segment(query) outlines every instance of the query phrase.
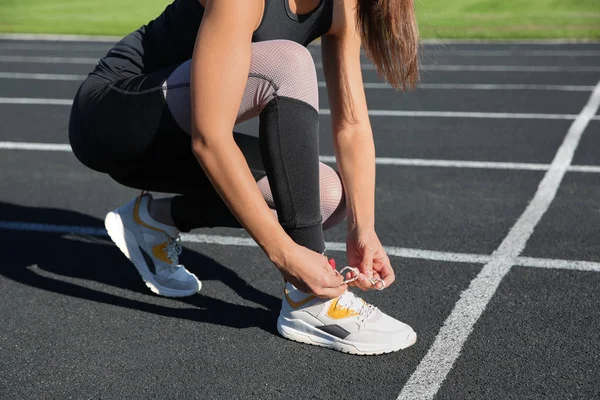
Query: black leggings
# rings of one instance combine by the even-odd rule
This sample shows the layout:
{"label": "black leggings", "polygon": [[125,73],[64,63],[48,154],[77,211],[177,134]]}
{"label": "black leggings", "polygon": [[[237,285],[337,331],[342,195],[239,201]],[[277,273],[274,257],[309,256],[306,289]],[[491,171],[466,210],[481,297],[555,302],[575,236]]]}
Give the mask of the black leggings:
{"label": "black leggings", "polygon": [[[172,217],[177,227],[183,232],[202,227],[241,227],[213,187],[191,150],[189,84],[189,62],[148,73],[123,73],[116,79],[92,73],[80,87],[73,104],[69,128],[70,143],[77,158],[87,167],[110,175],[116,181],[131,188],[175,194],[171,207]],[[342,187],[338,175],[318,161],[318,89],[314,64],[307,49],[293,42],[281,41],[253,43],[250,74],[238,115],[238,123],[253,117],[259,116],[259,138],[234,132],[235,138],[264,194],[266,199],[270,196],[281,225],[295,242],[318,252],[324,252],[322,207],[326,207],[329,227],[338,223],[346,217]],[[323,202],[323,192],[332,189],[338,194],[326,193]],[[110,63],[110,58],[104,58],[104,64]]]}

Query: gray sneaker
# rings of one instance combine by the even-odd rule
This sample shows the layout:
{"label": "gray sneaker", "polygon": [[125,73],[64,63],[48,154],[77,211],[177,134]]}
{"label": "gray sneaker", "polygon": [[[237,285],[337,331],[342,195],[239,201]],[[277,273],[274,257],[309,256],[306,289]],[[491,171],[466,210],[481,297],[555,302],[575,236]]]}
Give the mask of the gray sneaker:
{"label": "gray sneaker", "polygon": [[185,269],[183,265],[179,265],[179,255],[181,251],[181,246],[179,240],[179,233],[177,229],[157,222],[148,214],[148,203],[151,198],[151,194],[143,194],[115,210],[108,213],[105,218],[105,228],[113,241],[123,253],[134,265],[150,290],[156,294],[168,297],[180,297],[193,295],[201,289],[201,283],[196,276]]}

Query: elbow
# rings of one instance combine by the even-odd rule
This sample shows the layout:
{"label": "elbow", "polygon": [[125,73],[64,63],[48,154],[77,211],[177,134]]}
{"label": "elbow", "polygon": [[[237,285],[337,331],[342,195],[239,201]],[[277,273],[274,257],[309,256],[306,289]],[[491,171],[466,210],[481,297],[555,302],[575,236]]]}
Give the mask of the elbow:
{"label": "elbow", "polygon": [[211,130],[204,127],[196,121],[192,121],[191,138],[191,148],[194,155],[198,158],[202,158],[202,156],[208,152],[209,148],[213,145],[214,141],[213,135],[211,135]]}
{"label": "elbow", "polygon": [[191,147],[193,153],[199,161],[206,161],[208,157],[213,157],[218,154],[223,154],[228,152],[231,148],[233,141],[232,135],[223,135],[218,132],[208,132],[201,130],[195,129],[192,134]]}
{"label": "elbow", "polygon": [[198,159],[202,159],[204,154],[206,154],[207,150],[207,143],[205,139],[200,135],[195,135],[192,137],[191,144],[191,149],[193,153]]}

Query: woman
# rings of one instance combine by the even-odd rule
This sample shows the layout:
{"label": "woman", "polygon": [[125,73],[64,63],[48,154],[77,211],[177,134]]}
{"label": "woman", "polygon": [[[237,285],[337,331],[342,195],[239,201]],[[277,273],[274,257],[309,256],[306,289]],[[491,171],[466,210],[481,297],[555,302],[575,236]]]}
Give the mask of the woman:
{"label": "woman", "polygon": [[[149,287],[158,295],[187,296],[199,291],[201,282],[178,263],[178,234],[195,228],[221,226],[244,227],[282,274],[286,282],[277,331],[287,338],[355,354],[381,354],[411,346],[417,338],[411,327],[388,316],[348,291],[348,283],[363,290],[382,289],[393,283],[395,274],[374,229],[375,154],[360,68],[361,43],[379,71],[394,87],[404,89],[416,83],[418,34],[411,0],[175,0],[154,20],[121,40],[102,58],[77,93],[72,110],[69,136],[74,153],[84,165],[109,175],[119,183],[143,190],[142,195],[106,215],[105,225],[113,241],[134,264]],[[318,86],[315,67],[306,46],[321,37],[324,70],[330,103],[338,174],[318,161]],[[325,253],[323,230],[348,217],[347,259],[360,274],[344,276],[331,267]],[[258,138],[232,133],[236,124],[258,115],[260,121]],[[174,197],[155,199],[144,191],[178,194]]]}

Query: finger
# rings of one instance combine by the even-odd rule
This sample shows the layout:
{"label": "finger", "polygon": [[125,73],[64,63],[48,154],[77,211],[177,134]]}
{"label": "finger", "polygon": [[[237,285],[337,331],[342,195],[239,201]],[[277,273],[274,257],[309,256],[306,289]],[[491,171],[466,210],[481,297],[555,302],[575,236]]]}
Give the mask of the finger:
{"label": "finger", "polygon": [[356,281],[357,283],[357,287],[363,291],[371,290],[370,289],[371,284],[368,278],[362,273],[361,273]]}
{"label": "finger", "polygon": [[388,262],[384,264],[379,274],[380,276],[381,274],[381,278],[385,283],[385,287],[389,287],[395,280],[395,274],[393,269],[391,265],[388,260]]}
{"label": "finger", "polygon": [[325,288],[334,288],[338,287],[343,284],[345,279],[344,275],[343,275],[338,272],[340,271],[328,269],[330,270],[324,275],[324,279],[322,282],[322,286]]}
{"label": "finger", "polygon": [[339,274],[329,274],[325,275],[323,280],[321,286],[316,294],[318,297],[329,298],[334,298],[339,296],[345,292],[348,288],[347,284],[343,283],[344,280],[342,275],[338,273]]}
{"label": "finger", "polygon": [[367,246],[367,247],[363,249],[363,255],[361,263],[361,271],[367,278],[371,278],[372,276],[373,264],[373,257],[375,253],[374,249],[370,246]]}
{"label": "finger", "polygon": [[318,297],[327,298],[332,299],[330,298],[335,298],[340,296],[348,289],[348,285],[347,284],[343,284],[338,287],[324,288],[318,296]]}

